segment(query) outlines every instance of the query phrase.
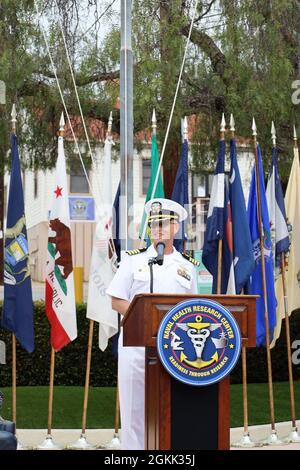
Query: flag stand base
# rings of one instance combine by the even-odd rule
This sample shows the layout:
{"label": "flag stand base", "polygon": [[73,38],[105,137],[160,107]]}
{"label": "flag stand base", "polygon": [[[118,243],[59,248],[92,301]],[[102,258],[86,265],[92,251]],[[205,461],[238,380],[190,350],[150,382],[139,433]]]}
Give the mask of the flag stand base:
{"label": "flag stand base", "polygon": [[252,441],[250,436],[249,432],[245,432],[242,437],[238,442],[231,444],[231,447],[244,448],[246,448],[259,447],[263,445],[261,443]]}
{"label": "flag stand base", "polygon": [[67,448],[67,449],[74,450],[91,450],[96,449],[96,446],[89,443],[87,441],[85,433],[82,433],[79,439],[73,443],[68,445]]}
{"label": "flag stand base", "polygon": [[17,450],[27,450],[29,449],[25,446],[17,439]]}
{"label": "flag stand base", "polygon": [[35,449],[40,450],[62,450],[62,447],[54,442],[51,434],[48,434],[42,444],[41,444]]}
{"label": "flag stand base", "polygon": [[299,435],[297,427],[294,428],[293,427],[288,437],[284,439],[284,443],[299,443],[300,441],[300,435]]}
{"label": "flag stand base", "polygon": [[111,449],[120,450],[121,448],[121,444],[120,440],[119,435],[118,433],[115,433],[114,436],[111,441],[103,446],[99,446],[98,449]]}
{"label": "flag stand base", "polygon": [[267,437],[267,439],[262,442],[263,445],[267,445],[274,446],[283,445],[284,443],[283,441],[278,438],[276,430],[272,430],[271,434]]}

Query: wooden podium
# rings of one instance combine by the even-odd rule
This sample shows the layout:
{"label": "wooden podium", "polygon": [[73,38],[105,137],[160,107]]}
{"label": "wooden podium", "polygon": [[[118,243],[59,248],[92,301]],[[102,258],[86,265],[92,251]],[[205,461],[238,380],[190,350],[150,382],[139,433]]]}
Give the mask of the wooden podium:
{"label": "wooden podium", "polygon": [[255,317],[256,305],[256,296],[198,295],[142,294],[135,296],[123,320],[123,346],[142,346],[146,347],[145,362],[145,450],[186,450],[229,449],[230,442],[229,437],[230,424],[229,375],[219,383],[203,387],[186,385],[175,379],[167,373],[160,361],[156,348],[156,339],[159,325],[166,312],[179,302],[193,298],[210,299],[220,303],[232,313],[238,323],[242,336],[243,344],[249,347],[255,347],[256,335],[256,321]]}

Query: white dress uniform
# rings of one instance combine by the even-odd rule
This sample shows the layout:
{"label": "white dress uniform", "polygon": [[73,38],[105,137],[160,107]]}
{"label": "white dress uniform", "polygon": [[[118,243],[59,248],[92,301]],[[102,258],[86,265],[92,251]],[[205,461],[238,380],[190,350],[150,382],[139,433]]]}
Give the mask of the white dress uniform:
{"label": "white dress uniform", "polygon": [[[122,449],[131,450],[139,450],[144,449],[144,433],[145,399],[144,392],[145,370],[145,348],[139,347],[123,347],[122,331],[119,340],[119,352],[118,375],[120,396],[121,426],[122,432],[121,437]],[[107,290],[107,295],[130,301],[138,294],[150,292],[150,272],[147,259],[158,256],[155,248],[152,244],[147,250],[132,250],[132,255],[126,255]],[[153,293],[184,293],[197,294],[197,282],[195,266],[191,261],[187,259],[173,247],[173,253],[164,256],[164,262],[162,266],[156,264],[152,267],[154,280],[153,287]]]}

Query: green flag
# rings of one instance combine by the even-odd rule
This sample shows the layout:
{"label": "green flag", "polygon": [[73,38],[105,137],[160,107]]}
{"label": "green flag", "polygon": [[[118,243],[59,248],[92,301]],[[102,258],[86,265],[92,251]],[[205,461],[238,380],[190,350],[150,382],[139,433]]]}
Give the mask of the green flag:
{"label": "green flag", "polygon": [[[156,136],[154,133],[152,136],[151,159],[151,175],[146,197],[145,204],[151,199],[153,189],[159,164],[159,155]],[[155,191],[152,198],[164,198],[164,191],[162,179],[160,173],[157,183]],[[141,239],[145,230],[144,227],[146,220],[146,215],[144,211],[143,213],[142,220],[140,225],[139,236]],[[145,233],[145,241],[148,237],[146,231]]]}

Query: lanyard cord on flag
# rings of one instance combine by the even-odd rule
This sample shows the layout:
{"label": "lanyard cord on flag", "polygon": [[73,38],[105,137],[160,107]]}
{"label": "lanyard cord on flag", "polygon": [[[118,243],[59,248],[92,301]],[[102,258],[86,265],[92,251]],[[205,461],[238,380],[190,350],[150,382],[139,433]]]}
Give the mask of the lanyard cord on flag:
{"label": "lanyard cord on flag", "polygon": [[[51,53],[48,40],[44,28],[40,23],[40,26],[45,42],[47,50],[53,71],[56,81],[60,95],[61,99],[68,121],[70,128],[80,160],[90,191],[94,199],[96,207],[98,208],[97,201],[94,195],[93,189],[85,167],[79,147],[70,118],[61,88],[56,71],[56,70]],[[113,241],[109,238],[109,245],[113,253],[115,253],[115,249]],[[36,0],[34,0],[35,7],[38,15],[40,17],[40,13],[37,5]],[[84,123],[84,118],[83,121]],[[92,152],[91,155],[92,157]]]}
{"label": "lanyard cord on flag", "polygon": [[[85,121],[83,114],[80,100],[75,79],[68,49],[62,23],[60,17],[60,13],[58,4],[57,0],[55,0],[56,6],[59,14],[58,17],[58,21],[60,28],[64,44],[66,54],[70,71],[73,83],[77,101],[83,126],[84,127],[84,131],[88,146],[93,166],[96,170],[96,164],[91,147]],[[98,186],[99,193],[100,195],[100,190],[99,183],[98,179],[96,178]]]}
{"label": "lanyard cord on flag", "polygon": [[[155,193],[163,160],[167,142],[172,121],[173,116],[178,94],[182,76],[185,63],[186,59],[187,52],[194,23],[198,4],[199,0],[196,0],[193,14],[187,39],[183,58],[179,75],[175,93],[171,110],[168,124],[162,149],[161,156],[157,170],[151,195],[151,199],[153,198]],[[141,240],[141,245],[145,238],[148,221],[148,217],[146,215],[143,230]]]}
{"label": "lanyard cord on flag", "polygon": [[[56,70],[52,57],[50,49],[49,44],[45,31],[44,27],[40,24],[40,26],[45,42],[52,68],[58,88],[62,103],[66,114],[71,131],[75,144],[77,152],[78,152],[81,163],[91,192],[93,196],[93,193],[92,186],[87,173],[81,154],[76,136],[75,135],[73,128],[68,111],[66,105],[60,84],[58,78],[56,71]],[[40,13],[37,4],[36,0],[34,0],[35,7],[38,15],[40,16]]]}

